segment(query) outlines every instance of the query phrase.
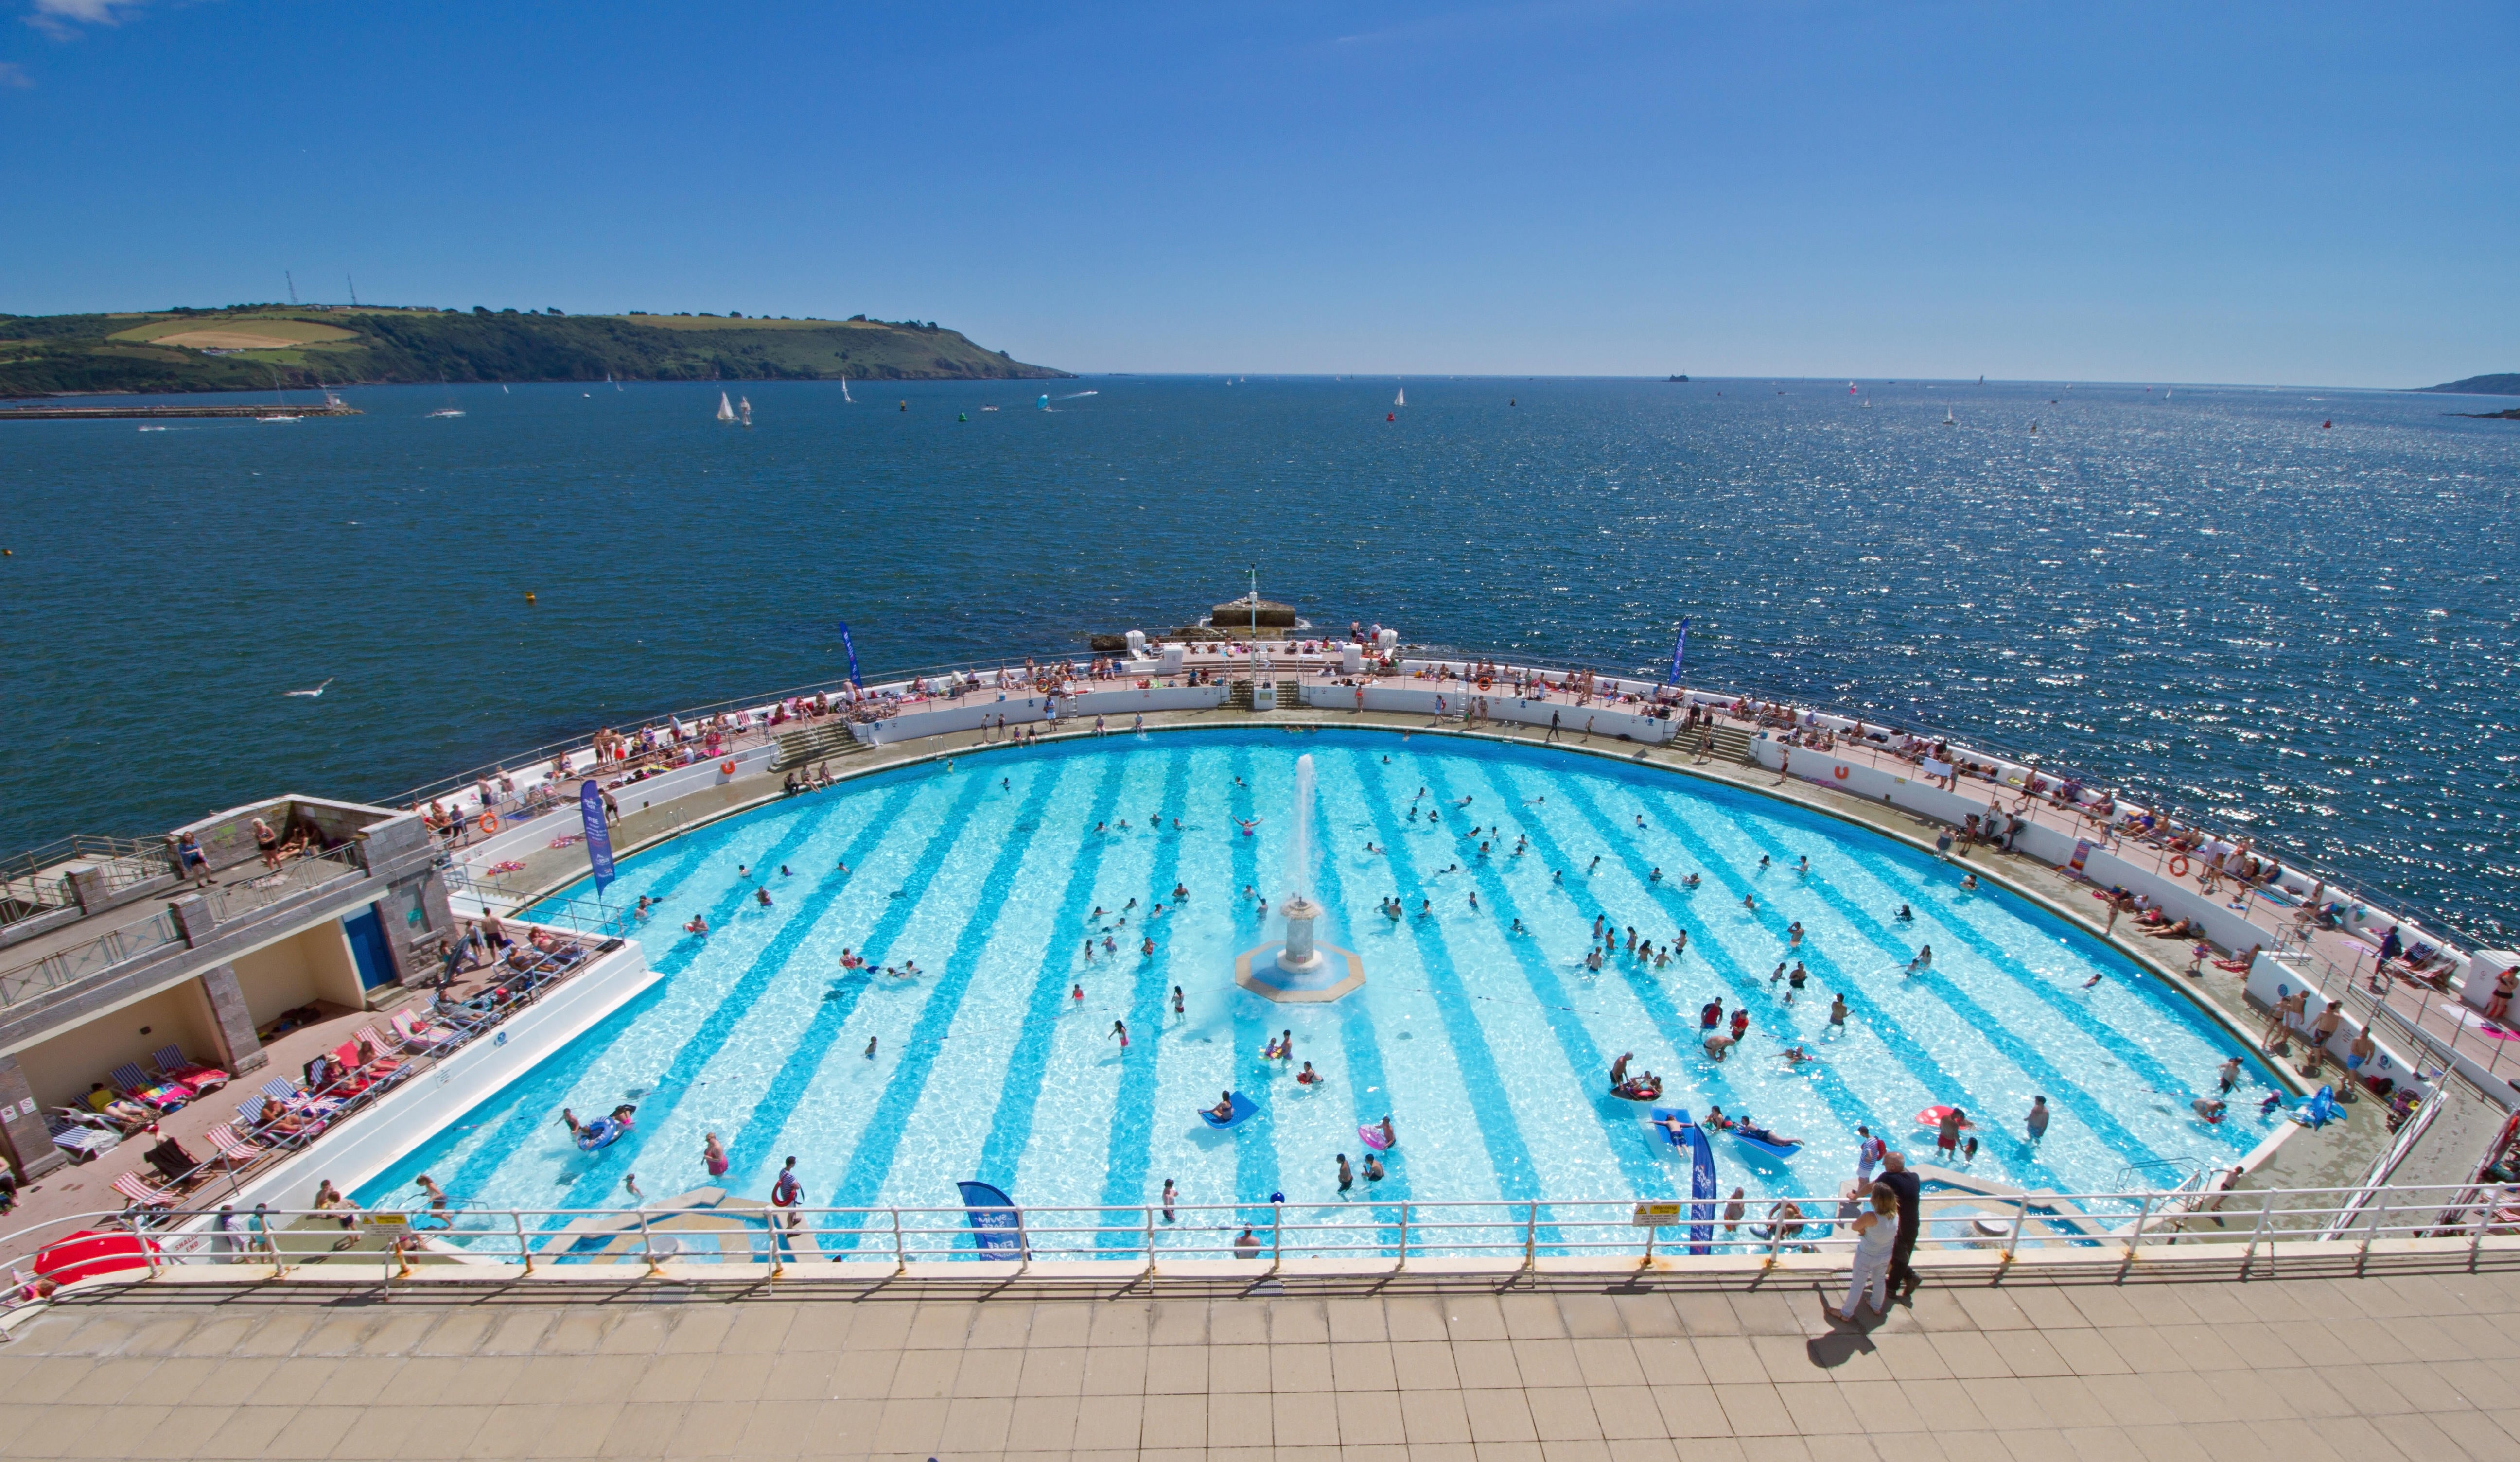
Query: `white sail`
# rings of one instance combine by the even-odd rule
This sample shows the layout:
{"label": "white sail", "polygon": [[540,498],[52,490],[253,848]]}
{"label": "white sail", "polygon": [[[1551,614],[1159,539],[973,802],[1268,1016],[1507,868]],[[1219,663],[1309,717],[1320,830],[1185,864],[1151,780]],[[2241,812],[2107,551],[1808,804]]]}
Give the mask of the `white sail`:
{"label": "white sail", "polygon": [[854,404],[848,392],[847,378],[843,376],[840,381],[842,387],[844,403]]}
{"label": "white sail", "polygon": [[1947,407],[1946,419],[1944,424],[1956,424],[1956,420],[1954,417],[1951,409]]}
{"label": "white sail", "polygon": [[720,403],[715,419],[721,422],[734,422],[737,419],[736,414],[726,394],[722,390]]}
{"label": "white sail", "polygon": [[1406,405],[1404,388],[1396,393],[1394,407],[1401,407]]}
{"label": "white sail", "polygon": [[751,426],[751,410],[747,398],[741,399],[740,410],[742,424],[747,427]]}

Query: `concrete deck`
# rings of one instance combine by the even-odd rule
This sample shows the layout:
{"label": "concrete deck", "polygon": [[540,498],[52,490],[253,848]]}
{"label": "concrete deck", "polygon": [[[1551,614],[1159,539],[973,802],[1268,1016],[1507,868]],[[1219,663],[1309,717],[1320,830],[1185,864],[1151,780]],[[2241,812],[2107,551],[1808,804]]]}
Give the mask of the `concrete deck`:
{"label": "concrete deck", "polygon": [[1226,1462],[1676,1462],[1680,1459],[2319,1459],[2520,1457],[2520,1417],[2507,1377],[2520,1352],[2520,1269],[2451,1270],[2270,1281],[1928,1287],[1863,1331],[1830,1325],[1810,1278],[1745,1293],[1569,1280],[1534,1290],[1459,1282],[1391,1292],[1328,1285],[1282,1297],[892,1290],[866,1297],[617,1298],[559,1307],[504,1296],[205,1293],[199,1303],[112,1300],[61,1306],[26,1322],[0,1351],[0,1436],[11,1458],[492,1458],[843,1457]]}

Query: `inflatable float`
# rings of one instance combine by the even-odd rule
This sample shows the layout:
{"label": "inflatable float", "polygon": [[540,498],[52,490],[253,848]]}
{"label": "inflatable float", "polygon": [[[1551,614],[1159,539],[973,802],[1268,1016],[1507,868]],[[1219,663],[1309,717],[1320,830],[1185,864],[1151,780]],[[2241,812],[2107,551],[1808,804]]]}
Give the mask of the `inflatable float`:
{"label": "inflatable float", "polygon": [[[1917,1126],[1927,1129],[1939,1129],[1945,1117],[1956,1109],[1947,1105],[1938,1104],[1923,1109],[1914,1115]],[[1972,1130],[1976,1125],[1964,1117],[1959,1124],[1960,1130]]]}
{"label": "inflatable float", "polygon": [[1736,1126],[1730,1130],[1736,1139],[1755,1149],[1779,1158],[1789,1158],[1795,1155],[1804,1144],[1799,1140],[1780,1140],[1772,1132],[1765,1129]]}
{"label": "inflatable float", "polygon": [[1199,1113],[1200,1119],[1212,1128],[1221,1129],[1234,1128],[1256,1114],[1258,1110],[1255,1103],[1241,1093],[1235,1092],[1231,1094],[1231,1117],[1220,1119],[1211,1108],[1202,1108]]}
{"label": "inflatable float", "polygon": [[1663,1092],[1660,1083],[1648,1085],[1639,1080],[1633,1079],[1609,1089],[1611,1094],[1621,1099],[1634,1102],[1651,1102],[1659,1099]]}
{"label": "inflatable float", "polygon": [[1369,1148],[1375,1151],[1387,1151],[1390,1145],[1384,1134],[1379,1124],[1361,1125],[1357,1130],[1360,1140]]}
{"label": "inflatable float", "polygon": [[617,1121],[608,1115],[580,1124],[574,1134],[575,1145],[582,1151],[591,1152],[600,1150],[612,1144],[632,1129],[632,1120],[626,1115]]}

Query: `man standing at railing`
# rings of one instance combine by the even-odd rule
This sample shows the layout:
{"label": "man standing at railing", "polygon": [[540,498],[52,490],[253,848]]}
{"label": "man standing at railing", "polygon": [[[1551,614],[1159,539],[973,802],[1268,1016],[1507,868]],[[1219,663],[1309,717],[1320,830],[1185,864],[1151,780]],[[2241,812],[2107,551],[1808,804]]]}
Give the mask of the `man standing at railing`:
{"label": "man standing at railing", "polygon": [[1910,1262],[1919,1233],[1921,1182],[1917,1175],[1908,1170],[1904,1153],[1894,1151],[1886,1154],[1879,1184],[1889,1186],[1898,1197],[1898,1231],[1891,1255],[1888,1275],[1889,1288],[1894,1296],[1912,1296],[1919,1280]]}

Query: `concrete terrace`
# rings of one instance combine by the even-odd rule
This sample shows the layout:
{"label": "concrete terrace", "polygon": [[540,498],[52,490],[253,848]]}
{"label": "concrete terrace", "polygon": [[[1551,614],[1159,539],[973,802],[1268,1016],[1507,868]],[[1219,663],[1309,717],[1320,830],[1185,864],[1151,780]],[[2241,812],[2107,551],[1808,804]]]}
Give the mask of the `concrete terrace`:
{"label": "concrete terrace", "polygon": [[63,1304],[23,1323],[0,1352],[0,1435],[10,1458],[635,1458],[730,1457],[1025,1458],[1040,1462],[1678,1462],[1682,1459],[2233,1459],[2520,1458],[2520,1417],[2507,1379],[2520,1351],[2520,1268],[2211,1282],[1930,1286],[1864,1331],[1831,1325],[1820,1311],[1832,1287],[1806,1277],[1723,1291],[1589,1279],[1534,1288],[1462,1282],[1297,1287],[1282,1295],[885,1290],[866,1297],[604,1298],[552,1306],[502,1292],[463,1297],[232,1291]]}

